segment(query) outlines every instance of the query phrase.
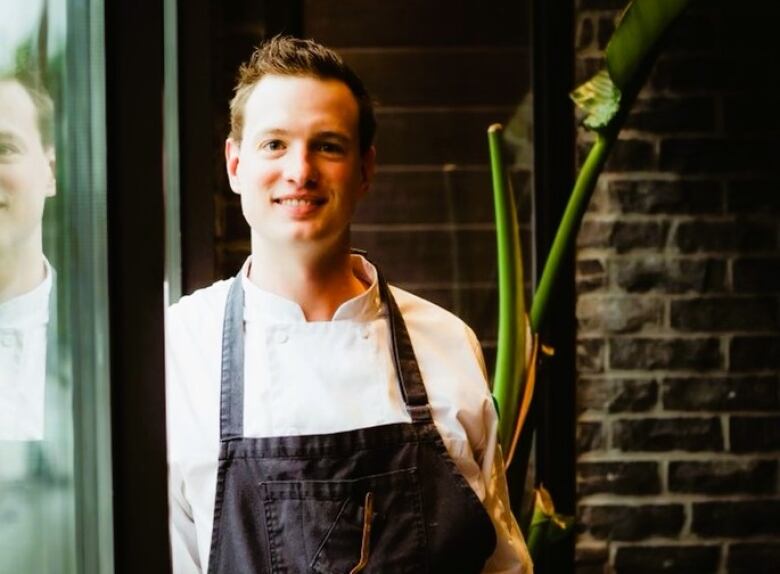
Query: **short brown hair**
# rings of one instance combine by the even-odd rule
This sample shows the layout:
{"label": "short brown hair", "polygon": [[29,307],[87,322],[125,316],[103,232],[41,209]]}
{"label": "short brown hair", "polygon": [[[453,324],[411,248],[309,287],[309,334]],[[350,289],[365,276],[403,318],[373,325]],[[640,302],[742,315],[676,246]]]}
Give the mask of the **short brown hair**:
{"label": "short brown hair", "polygon": [[36,76],[17,73],[18,74],[4,74],[0,75],[0,82],[16,83],[28,94],[35,108],[38,131],[44,148],[52,148],[54,145],[55,129],[54,124],[54,105],[52,99],[46,91],[40,79]]}
{"label": "short brown hair", "polygon": [[229,137],[239,143],[243,136],[244,113],[247,101],[257,83],[266,75],[295,76],[310,77],[326,80],[337,80],[346,84],[357,101],[359,114],[358,121],[359,141],[361,153],[365,153],[373,143],[376,127],[376,123],[372,100],[360,78],[335,52],[313,41],[284,36],[275,36],[256,49],[248,62],[240,67],[233,97],[230,103],[231,130]]}

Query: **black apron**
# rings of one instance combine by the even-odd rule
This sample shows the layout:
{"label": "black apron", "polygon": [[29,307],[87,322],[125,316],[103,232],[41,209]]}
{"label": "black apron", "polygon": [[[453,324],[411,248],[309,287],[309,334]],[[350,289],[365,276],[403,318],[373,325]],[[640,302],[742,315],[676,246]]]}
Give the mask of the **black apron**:
{"label": "black apron", "polygon": [[244,294],[240,274],[233,282],[227,298],[223,330],[221,396],[221,446],[208,573],[221,574],[283,574],[430,573],[479,573],[496,546],[495,530],[481,502],[453,463],[433,422],[426,392],[407,330],[396,303],[380,273],[379,290],[388,312],[393,358],[402,394],[412,421],[330,434],[256,438],[243,437],[244,355]]}

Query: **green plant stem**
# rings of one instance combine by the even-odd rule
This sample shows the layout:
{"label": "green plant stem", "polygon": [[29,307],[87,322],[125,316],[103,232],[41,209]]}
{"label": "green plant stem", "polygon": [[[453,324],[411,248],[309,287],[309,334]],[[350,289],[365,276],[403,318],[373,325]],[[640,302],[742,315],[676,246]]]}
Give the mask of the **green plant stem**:
{"label": "green plant stem", "polygon": [[518,412],[525,358],[525,309],[523,287],[522,260],[514,197],[508,186],[501,150],[501,125],[493,124],[488,131],[494,197],[498,261],[499,309],[496,363],[493,386],[493,392],[499,411],[499,435],[502,447],[506,453],[511,441]]}
{"label": "green plant stem", "polygon": [[583,215],[588,205],[600,173],[617,136],[617,133],[605,135],[599,134],[581,169],[556,234],[531,306],[530,321],[532,332],[538,333],[546,314],[555,282],[568,249],[573,243],[573,234],[578,232]]}

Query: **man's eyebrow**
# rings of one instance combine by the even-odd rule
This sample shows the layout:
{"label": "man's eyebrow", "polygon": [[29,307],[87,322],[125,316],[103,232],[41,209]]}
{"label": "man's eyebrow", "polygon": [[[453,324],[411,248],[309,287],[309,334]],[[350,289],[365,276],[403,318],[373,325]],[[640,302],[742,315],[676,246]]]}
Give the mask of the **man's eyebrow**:
{"label": "man's eyebrow", "polygon": [[256,131],[253,135],[253,139],[256,140],[267,137],[275,137],[287,135],[290,133],[286,130],[281,128],[271,128],[267,129],[263,129]]}
{"label": "man's eyebrow", "polygon": [[7,130],[0,128],[0,139],[6,141],[10,141],[8,140],[15,141],[13,140],[19,141],[23,139],[15,132]]}
{"label": "man's eyebrow", "polygon": [[24,152],[27,150],[27,145],[24,138],[14,131],[0,129],[0,143],[7,145],[13,145],[20,149]]}
{"label": "man's eyebrow", "polygon": [[346,134],[340,132],[334,131],[323,131],[316,134],[316,139],[323,139],[336,140],[340,142],[345,144],[351,142],[351,138]]}

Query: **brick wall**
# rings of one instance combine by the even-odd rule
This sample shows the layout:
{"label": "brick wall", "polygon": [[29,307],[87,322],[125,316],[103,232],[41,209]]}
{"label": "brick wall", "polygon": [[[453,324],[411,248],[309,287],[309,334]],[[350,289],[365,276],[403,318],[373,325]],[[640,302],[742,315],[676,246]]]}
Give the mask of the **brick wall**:
{"label": "brick wall", "polygon": [[[779,243],[780,181],[776,85],[778,54],[763,3],[742,3],[739,11],[722,1],[698,3],[677,27],[638,102],[598,188],[579,237],[577,261],[578,375],[578,513],[577,572],[681,572],[780,572],[780,480],[780,248]],[[600,67],[604,48],[623,0],[578,0],[576,41],[578,82]],[[582,158],[593,138],[581,131],[578,140]]]}
{"label": "brick wall", "polygon": [[[509,123],[530,87],[528,1],[507,0],[480,5],[464,0],[396,1],[373,0],[305,1],[303,5],[302,34],[335,49],[361,76],[378,102],[378,171],[369,196],[358,209],[353,227],[353,245],[365,249],[379,263],[390,281],[456,312],[474,327],[483,343],[489,365],[493,362],[497,300],[495,285],[495,239],[486,131],[491,122]],[[243,1],[241,10],[216,15],[218,68],[225,71],[216,90],[215,113],[222,115],[215,127],[215,143],[228,133],[224,102],[229,98],[234,70],[263,36],[262,11]],[[238,197],[231,193],[223,174],[223,159],[215,157],[217,179],[216,214],[217,275],[232,275],[249,252],[248,230],[242,218]],[[512,171],[515,187],[522,196],[523,229],[530,252],[528,195],[531,172],[521,165]]]}

